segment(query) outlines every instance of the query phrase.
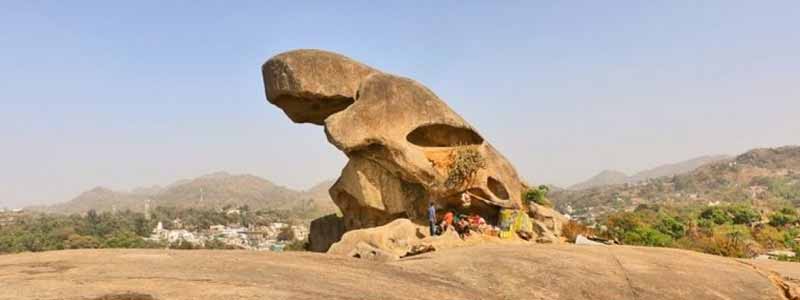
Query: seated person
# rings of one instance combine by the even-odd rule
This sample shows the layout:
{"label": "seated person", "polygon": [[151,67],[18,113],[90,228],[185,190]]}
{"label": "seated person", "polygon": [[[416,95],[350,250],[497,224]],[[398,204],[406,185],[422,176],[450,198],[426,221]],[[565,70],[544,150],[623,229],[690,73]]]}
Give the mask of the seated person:
{"label": "seated person", "polygon": [[486,220],[479,215],[474,213],[469,217],[469,225],[471,229],[478,232],[482,232],[485,227],[486,227]]}
{"label": "seated person", "polygon": [[466,236],[470,236],[470,226],[469,222],[466,217],[463,217],[459,219],[459,220],[455,225],[456,232],[457,232],[462,239]]}
{"label": "seated person", "polygon": [[453,224],[454,215],[452,211],[448,211],[444,216],[442,221],[440,224],[441,229],[442,227],[442,232],[444,232],[451,228]]}

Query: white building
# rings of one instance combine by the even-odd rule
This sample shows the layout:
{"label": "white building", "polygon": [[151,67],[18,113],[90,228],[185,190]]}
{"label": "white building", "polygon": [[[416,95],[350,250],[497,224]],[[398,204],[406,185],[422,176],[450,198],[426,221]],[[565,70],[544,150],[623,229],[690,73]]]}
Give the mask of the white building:
{"label": "white building", "polygon": [[204,239],[199,238],[193,233],[186,230],[181,229],[173,230],[164,230],[162,222],[159,222],[148,239],[150,240],[163,242],[172,243],[183,241],[189,242],[193,244],[203,244]]}

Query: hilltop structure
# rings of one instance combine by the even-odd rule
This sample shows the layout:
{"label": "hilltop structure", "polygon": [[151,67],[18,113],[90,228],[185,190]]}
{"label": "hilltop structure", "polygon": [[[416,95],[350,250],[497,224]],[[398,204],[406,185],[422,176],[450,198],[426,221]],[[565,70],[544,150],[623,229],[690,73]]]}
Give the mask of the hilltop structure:
{"label": "hilltop structure", "polygon": [[[407,218],[418,224],[427,224],[426,207],[431,200],[442,210],[450,209],[479,214],[491,222],[496,222],[501,209],[526,210],[543,221],[552,220],[557,213],[544,207],[523,202],[521,196],[526,187],[513,167],[485,138],[426,87],[413,80],[385,73],[341,55],[319,50],[296,50],[280,54],[268,60],[262,67],[267,100],[282,109],[291,120],[298,123],[323,125],[329,142],[348,156],[349,161],[342,171],[341,176],[329,191],[332,199],[341,210],[344,219],[327,218],[311,224],[311,248],[322,252],[345,231],[385,225],[396,219]],[[543,222],[539,229],[550,234],[558,229],[558,222]],[[341,228],[340,232],[331,233],[330,228]],[[314,234],[323,231],[327,232],[325,237]],[[465,192],[469,201],[461,200]]]}

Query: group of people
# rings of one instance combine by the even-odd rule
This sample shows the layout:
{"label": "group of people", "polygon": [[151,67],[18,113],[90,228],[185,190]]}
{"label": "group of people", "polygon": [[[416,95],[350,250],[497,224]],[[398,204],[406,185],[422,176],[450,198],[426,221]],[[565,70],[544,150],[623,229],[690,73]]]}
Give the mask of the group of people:
{"label": "group of people", "polygon": [[476,213],[472,213],[471,215],[457,214],[451,210],[447,211],[439,222],[436,215],[436,210],[434,202],[431,200],[428,211],[430,226],[430,236],[440,235],[448,230],[455,230],[462,239],[471,234],[471,231],[482,232],[487,226],[485,219]]}

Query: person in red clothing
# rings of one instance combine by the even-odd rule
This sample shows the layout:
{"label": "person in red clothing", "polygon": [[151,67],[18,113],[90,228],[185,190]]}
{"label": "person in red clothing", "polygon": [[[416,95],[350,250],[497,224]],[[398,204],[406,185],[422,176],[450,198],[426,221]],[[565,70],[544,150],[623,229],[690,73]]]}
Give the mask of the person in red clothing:
{"label": "person in red clothing", "polygon": [[444,232],[451,228],[453,224],[454,214],[452,211],[448,211],[443,217],[443,221],[441,223],[442,232]]}
{"label": "person in red clothing", "polygon": [[485,219],[479,215],[475,213],[473,213],[469,218],[470,224],[472,225],[479,226],[486,225]]}
{"label": "person in red clothing", "polygon": [[478,232],[483,232],[484,228],[486,227],[486,223],[484,218],[479,215],[475,213],[473,213],[469,218],[469,226],[471,230]]}

